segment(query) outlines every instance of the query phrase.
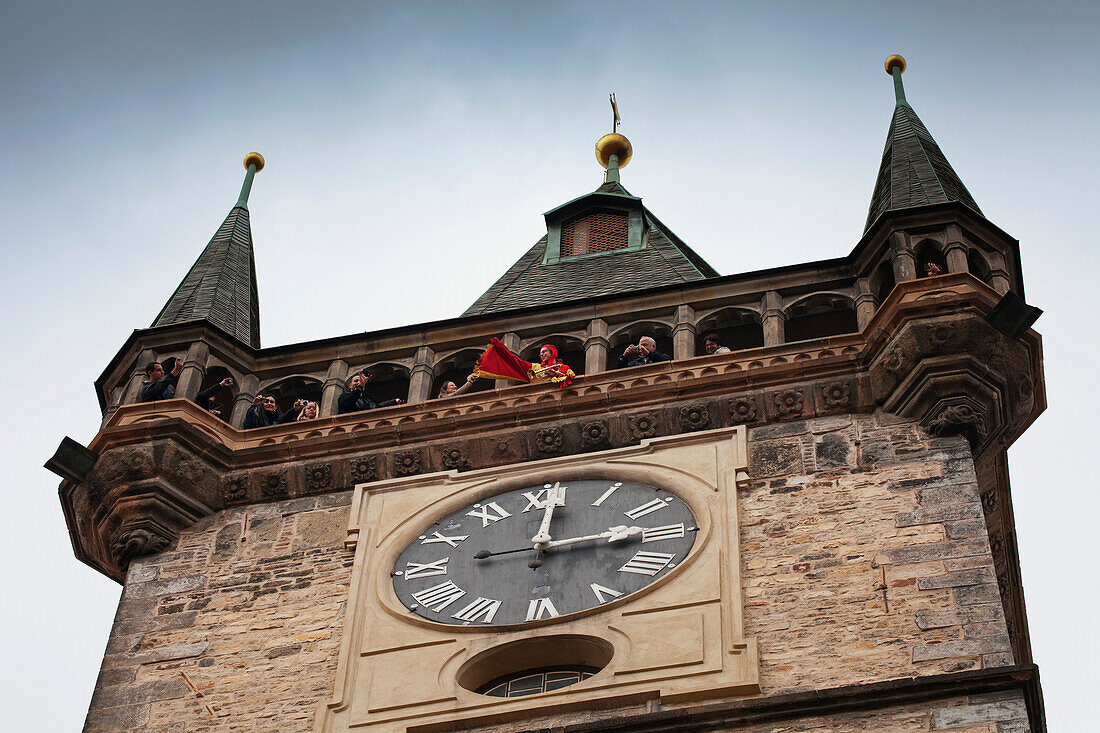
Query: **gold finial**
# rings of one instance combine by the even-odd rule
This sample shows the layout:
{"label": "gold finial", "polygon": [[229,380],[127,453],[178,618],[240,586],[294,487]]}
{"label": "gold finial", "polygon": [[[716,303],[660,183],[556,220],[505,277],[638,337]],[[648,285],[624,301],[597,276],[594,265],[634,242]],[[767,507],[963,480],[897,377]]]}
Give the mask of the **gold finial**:
{"label": "gold finial", "polygon": [[618,168],[625,167],[632,157],[632,146],[626,137],[617,133],[609,133],[600,138],[596,143],[595,150],[596,157],[601,166],[606,169],[609,165],[611,156],[616,155],[618,159]]}
{"label": "gold finial", "polygon": [[898,66],[901,73],[904,73],[906,69],[906,61],[900,54],[893,54],[888,57],[885,62],[885,70],[888,75],[892,76],[892,71],[893,67]]}
{"label": "gold finial", "polygon": [[257,152],[250,152],[245,157],[243,163],[246,170],[252,165],[255,165],[257,173],[264,168],[265,161],[262,155]]}

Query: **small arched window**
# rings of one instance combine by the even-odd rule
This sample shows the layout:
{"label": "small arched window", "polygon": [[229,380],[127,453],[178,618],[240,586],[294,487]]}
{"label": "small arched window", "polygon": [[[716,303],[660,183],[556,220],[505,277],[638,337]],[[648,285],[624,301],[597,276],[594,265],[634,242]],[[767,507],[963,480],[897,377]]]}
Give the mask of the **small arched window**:
{"label": "small arched window", "polygon": [[858,328],[855,310],[850,300],[842,296],[825,294],[814,296],[798,302],[789,309],[785,332],[785,342],[792,342],[856,332]]}
{"label": "small arched window", "polygon": [[970,273],[975,277],[990,285],[990,269],[983,255],[973,248],[971,248],[968,254],[967,262]]}
{"label": "small arched window", "polygon": [[919,244],[915,251],[916,259],[917,277],[920,278],[938,274],[946,274],[948,270],[946,260],[937,243],[926,239]]}

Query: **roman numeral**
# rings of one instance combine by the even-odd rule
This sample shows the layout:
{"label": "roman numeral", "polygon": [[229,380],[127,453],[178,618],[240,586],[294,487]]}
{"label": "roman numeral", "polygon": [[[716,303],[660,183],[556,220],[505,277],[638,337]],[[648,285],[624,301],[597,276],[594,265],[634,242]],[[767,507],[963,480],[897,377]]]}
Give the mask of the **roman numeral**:
{"label": "roman numeral", "polygon": [[461,620],[470,622],[479,620],[485,623],[491,623],[502,602],[498,600],[488,599],[479,597],[473,602],[453,615],[452,617]]}
{"label": "roman numeral", "polygon": [[685,536],[685,529],[683,523],[651,528],[645,528],[643,532],[642,539],[643,543],[670,539],[681,538]]}
{"label": "roman numeral", "polygon": [[560,615],[549,598],[530,599],[526,619],[526,621],[539,620],[545,616],[549,618],[555,617]]}
{"label": "roman numeral", "polygon": [[653,576],[666,567],[676,555],[674,554],[657,553],[640,551],[625,564],[619,568],[619,572],[625,572]]}
{"label": "roman numeral", "polygon": [[536,492],[524,492],[523,496],[527,499],[528,503],[521,513],[526,513],[532,509],[545,510],[548,501],[552,499],[555,501],[555,506],[565,506],[565,491],[567,487],[556,487],[551,488],[545,488],[541,489]]}
{"label": "roman numeral", "polygon": [[449,580],[441,584],[424,589],[412,595],[419,605],[426,607],[436,612],[440,612],[458,598],[466,593]]}
{"label": "roman numeral", "polygon": [[597,599],[599,604],[603,604],[610,599],[618,598],[624,594],[613,589],[607,588],[596,583],[591,583],[590,587]]}
{"label": "roman numeral", "polygon": [[619,483],[614,484],[606,491],[595,501],[590,506],[599,506],[615,492],[622,485],[620,481]]}
{"label": "roman numeral", "polygon": [[495,502],[490,502],[482,507],[467,512],[466,516],[478,517],[482,519],[483,528],[489,526],[490,522],[495,522],[511,516],[513,516]]}
{"label": "roman numeral", "polygon": [[445,557],[439,560],[425,564],[416,563],[409,561],[404,574],[405,580],[410,580],[416,578],[447,574],[447,563],[450,557]]}
{"label": "roman numeral", "polygon": [[623,513],[634,521],[641,517],[657,511],[664,508],[666,504],[661,498],[656,498],[649,502]]}
{"label": "roman numeral", "polygon": [[455,536],[451,537],[445,536],[437,532],[433,532],[432,536],[424,539],[420,544],[446,543],[453,548],[457,546],[458,543],[468,538],[470,536]]}

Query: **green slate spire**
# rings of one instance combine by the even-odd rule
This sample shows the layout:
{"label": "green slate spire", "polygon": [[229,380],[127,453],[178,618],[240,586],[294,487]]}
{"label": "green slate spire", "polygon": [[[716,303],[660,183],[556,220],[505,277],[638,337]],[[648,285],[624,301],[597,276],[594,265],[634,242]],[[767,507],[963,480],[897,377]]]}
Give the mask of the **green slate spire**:
{"label": "green slate spire", "polygon": [[906,66],[904,58],[899,55],[891,55],[885,62],[886,72],[893,78],[896,100],[896,104],[865,226],[865,233],[883,213],[889,211],[937,203],[960,202],[981,215],[980,209],[921,120],[906,100],[902,79]]}
{"label": "green slate spire", "polygon": [[244,344],[256,348],[260,347],[258,292],[248,207],[247,202],[255,174],[264,168],[264,158],[254,151],[245,157],[244,164],[247,171],[239,199],[153,323],[152,328],[196,321],[206,321],[219,327]]}

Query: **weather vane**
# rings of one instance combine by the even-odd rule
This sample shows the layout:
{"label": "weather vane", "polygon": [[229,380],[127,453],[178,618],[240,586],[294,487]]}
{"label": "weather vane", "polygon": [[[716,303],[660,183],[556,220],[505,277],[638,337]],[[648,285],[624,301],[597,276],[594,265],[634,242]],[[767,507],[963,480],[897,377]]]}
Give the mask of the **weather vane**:
{"label": "weather vane", "polygon": [[617,128],[618,124],[621,124],[621,120],[614,93],[613,92],[608,95],[613,112],[613,133],[617,132]]}

